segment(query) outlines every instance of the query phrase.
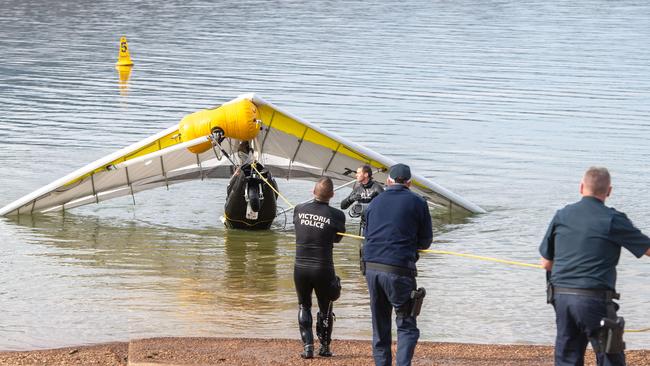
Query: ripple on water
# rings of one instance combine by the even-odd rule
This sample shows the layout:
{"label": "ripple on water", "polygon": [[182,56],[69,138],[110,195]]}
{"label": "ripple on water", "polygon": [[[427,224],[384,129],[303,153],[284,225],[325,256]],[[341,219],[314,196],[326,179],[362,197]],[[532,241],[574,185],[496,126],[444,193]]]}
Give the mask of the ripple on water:
{"label": "ripple on water", "polygon": [[[60,2],[29,0],[4,2],[0,22],[4,60],[0,67],[0,161],[8,174],[0,175],[0,202],[7,203],[93,160],[177,123],[185,114],[219,104],[245,92],[255,92],[293,113],[396,160],[410,163],[414,170],[488,209],[488,214],[464,219],[435,215],[436,248],[535,263],[540,239],[554,210],[577,198],[577,184],[585,167],[595,164],[611,167],[615,188],[610,204],[627,212],[641,229],[650,225],[644,164],[648,155],[650,91],[647,4],[619,3],[597,6],[590,1],[558,4],[538,1],[489,3],[473,1],[467,3],[407,1],[395,6],[387,3],[227,2],[141,2],[135,4]],[[264,234],[224,230],[219,222],[226,180],[192,183],[138,194],[134,208],[130,197],[83,208],[61,215],[0,220],[0,299],[2,303],[0,349],[30,349],[154,336],[158,335],[295,337],[295,293],[292,280],[293,240],[290,224]],[[543,273],[442,255],[422,255],[420,284],[430,293],[420,322],[423,340],[550,344],[553,338],[552,309],[544,304]],[[370,338],[370,323],[366,287],[357,270],[358,242],[347,239],[335,249],[337,269],[345,287],[337,306],[337,338]],[[623,254],[619,272],[622,312],[631,328],[641,328],[648,304],[645,263]],[[114,64],[118,36],[127,35],[135,63],[127,86],[121,90]],[[309,198],[311,184],[279,182],[292,203]],[[630,348],[648,347],[649,334],[628,334]],[[356,232],[358,223],[351,220],[347,230]],[[335,204],[348,192],[335,195]]]}

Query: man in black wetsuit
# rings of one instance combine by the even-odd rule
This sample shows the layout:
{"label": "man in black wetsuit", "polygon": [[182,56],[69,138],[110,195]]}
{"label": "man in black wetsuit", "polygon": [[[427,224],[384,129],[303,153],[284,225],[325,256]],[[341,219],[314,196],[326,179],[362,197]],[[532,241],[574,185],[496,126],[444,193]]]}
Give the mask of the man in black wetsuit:
{"label": "man in black wetsuit", "polygon": [[294,221],[296,236],[296,254],[294,272],[294,279],[299,305],[298,321],[302,340],[304,345],[303,358],[313,358],[314,352],[314,343],[312,329],[312,291],[315,290],[318,302],[319,310],[317,317],[316,333],[321,344],[319,355],[325,357],[333,356],[329,348],[334,321],[333,302],[339,298],[341,289],[340,280],[335,274],[332,253],[334,242],[339,242],[342,238],[337,232],[345,232],[345,216],[343,212],[329,206],[329,201],[334,195],[333,184],[330,178],[323,177],[316,184],[313,192],[314,200],[310,202],[297,205],[294,211]]}
{"label": "man in black wetsuit", "polygon": [[348,197],[341,201],[341,209],[346,209],[356,202],[363,205],[358,213],[360,215],[363,211],[364,206],[370,203],[373,198],[384,191],[383,187],[378,183],[372,179],[372,168],[368,165],[364,165],[358,168],[356,174],[357,183],[354,184],[352,191]]}

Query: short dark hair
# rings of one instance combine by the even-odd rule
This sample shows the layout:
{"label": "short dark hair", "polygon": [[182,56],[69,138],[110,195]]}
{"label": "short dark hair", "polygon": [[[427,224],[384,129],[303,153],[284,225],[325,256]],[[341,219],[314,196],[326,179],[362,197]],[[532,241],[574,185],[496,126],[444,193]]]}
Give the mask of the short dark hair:
{"label": "short dark hair", "polygon": [[598,167],[592,166],[584,173],[583,181],[585,185],[593,194],[598,195],[606,195],[608,192],[611,185],[611,177],[609,171],[604,167]]}
{"label": "short dark hair", "polygon": [[328,201],[332,198],[334,194],[334,189],[333,191],[334,186],[332,180],[328,177],[321,177],[317,182],[314,189],[314,193],[319,201]]}
{"label": "short dark hair", "polygon": [[372,170],[371,166],[366,164],[366,165],[361,166],[362,172],[368,174],[368,177],[371,178],[372,178]]}

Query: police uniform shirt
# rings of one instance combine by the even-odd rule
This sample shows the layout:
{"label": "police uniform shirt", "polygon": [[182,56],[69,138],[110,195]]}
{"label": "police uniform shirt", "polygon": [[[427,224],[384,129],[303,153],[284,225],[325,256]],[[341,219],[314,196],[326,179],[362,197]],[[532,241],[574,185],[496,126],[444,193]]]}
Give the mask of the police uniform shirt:
{"label": "police uniform shirt", "polygon": [[363,255],[364,261],[414,269],[417,258],[417,250],[429,248],[432,241],[432,223],[427,203],[422,197],[409,190],[405,185],[391,185],[385,191],[372,200],[365,212],[366,227],[365,232],[366,241],[363,248]]}
{"label": "police uniform shirt", "polygon": [[602,201],[594,197],[585,196],[578,202],[567,206],[557,211],[550,224],[539,249],[541,256],[554,261],[551,276],[551,283],[557,287],[588,289],[604,289],[615,290],[616,280],[616,266],[619,260],[622,246],[638,257],[643,256],[650,246],[650,239],[634,226],[625,214],[604,205]]}
{"label": "police uniform shirt", "polygon": [[308,203],[297,205],[294,211],[294,215],[293,222],[295,227],[296,237],[296,259],[295,266],[312,268],[317,267],[333,267],[332,251],[334,242],[338,242],[343,238],[335,233],[340,232],[345,232],[345,214],[336,208],[330,207],[328,203],[314,200]]}

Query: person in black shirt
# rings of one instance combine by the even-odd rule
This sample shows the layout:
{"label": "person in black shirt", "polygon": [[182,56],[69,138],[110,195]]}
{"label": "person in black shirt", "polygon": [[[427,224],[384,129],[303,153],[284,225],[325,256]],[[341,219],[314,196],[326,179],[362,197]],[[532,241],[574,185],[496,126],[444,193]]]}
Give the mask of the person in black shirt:
{"label": "person in black shirt", "polygon": [[299,305],[298,319],[301,336],[304,346],[304,350],[300,356],[304,358],[312,358],[314,352],[311,309],[312,303],[312,291],[315,290],[318,302],[319,310],[317,317],[316,331],[321,345],[319,352],[320,356],[331,357],[330,345],[334,319],[333,308],[333,302],[339,298],[341,289],[340,280],[335,274],[332,252],[334,243],[340,241],[342,237],[336,233],[345,232],[345,216],[343,212],[329,206],[329,201],[334,195],[333,184],[330,178],[322,177],[316,184],[313,192],[314,200],[308,203],[300,204],[295,207],[293,220],[296,234],[296,253],[294,271],[294,279]]}
{"label": "person in black shirt", "polygon": [[356,174],[357,181],[354,185],[352,191],[348,197],[341,201],[341,209],[345,210],[355,202],[356,202],[362,205],[367,205],[375,197],[384,191],[383,187],[378,183],[372,179],[372,170],[369,165],[365,165],[358,168]]}
{"label": "person in black shirt", "polygon": [[[550,224],[539,249],[542,259],[542,266],[548,271],[552,290],[548,299],[554,306],[556,314],[557,333],[555,347],[555,366],[574,366],[583,365],[586,348],[590,341],[595,351],[598,365],[625,365],[624,346],[622,342],[622,323],[616,315],[618,307],[612,300],[618,298],[616,291],[616,269],[621,253],[621,248],[625,248],[637,257],[650,254],[650,239],[635,227],[626,215],[604,204],[611,191],[611,179],[607,168],[591,167],[586,172],[580,185],[581,200],[557,211]],[[611,337],[609,342],[603,342],[603,334],[612,333],[603,328],[603,324],[616,324],[620,331],[615,339]],[[601,322],[605,319],[611,319],[613,323]]]}

